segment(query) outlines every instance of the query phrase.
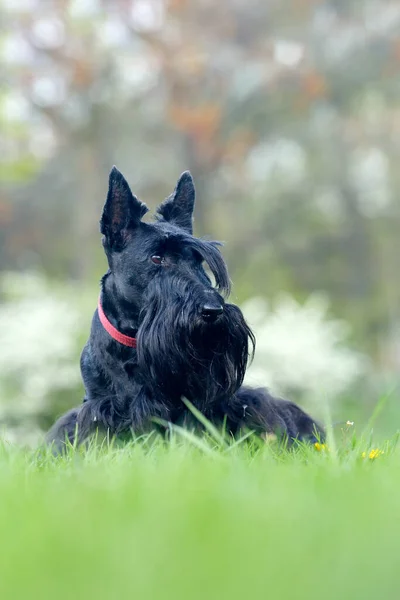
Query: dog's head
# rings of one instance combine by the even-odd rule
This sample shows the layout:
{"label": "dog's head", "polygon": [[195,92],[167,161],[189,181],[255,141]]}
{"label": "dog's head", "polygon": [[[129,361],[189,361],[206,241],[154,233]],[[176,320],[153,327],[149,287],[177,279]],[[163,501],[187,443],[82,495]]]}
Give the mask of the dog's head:
{"label": "dog's head", "polygon": [[229,375],[223,387],[238,387],[243,379],[248,356],[248,346],[254,339],[237,306],[224,302],[230,291],[230,282],[226,265],[219,249],[219,243],[193,237],[193,212],[195,200],[195,190],[193,180],[189,172],[182,173],[173,192],[158,208],[154,222],[143,222],[142,218],[149,209],[132,194],[127,181],[114,166],[110,174],[108,195],[101,220],[104,248],[107,256],[117,303],[137,318],[138,359],[152,369],[151,377],[171,376],[171,370],[181,374],[190,363],[191,370],[202,365],[210,372],[210,363],[218,364],[217,355],[227,363]]}
{"label": "dog's head", "polygon": [[[133,195],[123,175],[114,167],[110,173],[108,194],[101,221],[101,231],[103,235],[103,244],[118,292],[124,300],[134,304],[140,310],[144,307],[148,294],[148,289],[155,281],[163,288],[165,281],[172,281],[178,295],[184,283],[186,292],[193,296],[193,302],[197,308],[197,314],[192,317],[210,323],[218,319],[224,311],[224,296],[228,295],[231,287],[225,263],[218,249],[218,243],[197,239],[192,234],[192,227],[195,192],[193,180],[189,172],[183,173],[177,183],[175,190],[157,209],[155,222],[149,223],[142,222],[142,218],[149,209]],[[215,278],[214,287],[204,268],[206,263]]]}

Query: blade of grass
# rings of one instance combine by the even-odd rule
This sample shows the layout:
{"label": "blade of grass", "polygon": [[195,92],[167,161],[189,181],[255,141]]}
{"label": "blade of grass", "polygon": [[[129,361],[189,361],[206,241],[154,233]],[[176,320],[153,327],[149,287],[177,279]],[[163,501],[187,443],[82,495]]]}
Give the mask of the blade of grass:
{"label": "blade of grass", "polygon": [[218,450],[214,450],[209,446],[200,438],[193,433],[182,427],[176,425],[172,425],[171,429],[176,433],[196,447],[204,453],[211,457],[221,459],[222,455]]}
{"label": "blade of grass", "polygon": [[383,411],[387,404],[389,399],[393,394],[396,389],[396,385],[393,388],[379,399],[367,424],[363,432],[366,434],[372,429],[374,424],[379,416]]}
{"label": "blade of grass", "polygon": [[221,446],[226,447],[227,443],[224,437],[218,430],[190,401],[185,398],[182,398],[183,402],[200,423],[203,425],[208,432]]}

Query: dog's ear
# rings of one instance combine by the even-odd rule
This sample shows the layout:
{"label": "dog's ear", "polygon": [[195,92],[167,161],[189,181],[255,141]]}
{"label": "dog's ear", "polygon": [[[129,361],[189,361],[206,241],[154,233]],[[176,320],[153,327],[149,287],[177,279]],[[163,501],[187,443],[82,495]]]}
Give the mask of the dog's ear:
{"label": "dog's ear", "polygon": [[128,239],[131,232],[136,228],[144,214],[148,211],[147,206],[141,202],[133,195],[127,182],[115,166],[111,170],[109,177],[109,189],[100,224],[100,231],[105,237],[105,244],[114,250],[122,249]]}
{"label": "dog's ear", "polygon": [[193,231],[193,212],[195,200],[195,189],[193,179],[189,171],[185,171],[180,177],[176,185],[174,192],[158,207],[157,214],[162,217],[165,221],[171,222],[186,230],[191,234]]}

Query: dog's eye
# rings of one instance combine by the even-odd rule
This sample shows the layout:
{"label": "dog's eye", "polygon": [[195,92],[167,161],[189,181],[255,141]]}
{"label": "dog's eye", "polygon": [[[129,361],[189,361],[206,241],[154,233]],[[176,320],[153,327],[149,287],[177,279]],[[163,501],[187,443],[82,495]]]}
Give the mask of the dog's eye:
{"label": "dog's eye", "polygon": [[163,257],[157,255],[153,255],[152,257],[151,255],[151,261],[155,264],[160,265],[162,264],[164,260]]}

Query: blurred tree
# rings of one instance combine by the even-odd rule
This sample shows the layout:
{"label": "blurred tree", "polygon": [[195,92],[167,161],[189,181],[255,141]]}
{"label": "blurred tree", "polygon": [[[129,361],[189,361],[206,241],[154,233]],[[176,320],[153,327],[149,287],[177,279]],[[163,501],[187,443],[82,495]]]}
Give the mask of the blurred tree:
{"label": "blurred tree", "polygon": [[25,0],[17,3],[3,0],[1,20],[3,91],[0,101],[0,140],[4,158],[0,173],[5,185],[0,197],[2,264],[22,268],[40,265],[50,274],[88,279],[100,275],[102,262],[96,224],[105,194],[107,171],[114,162],[125,172],[135,191],[151,204],[164,198],[180,172],[188,167],[194,173],[200,199],[196,211],[197,231],[230,240],[226,251],[239,299],[260,293],[271,296],[284,289],[303,299],[313,290],[325,290],[332,299],[334,310],[353,324],[357,340],[387,363],[387,341],[400,322],[400,288],[395,265],[400,243],[398,236],[400,178],[397,167],[399,151],[400,115],[398,107],[400,56],[400,4],[389,0],[303,0],[196,1],[178,0]]}

